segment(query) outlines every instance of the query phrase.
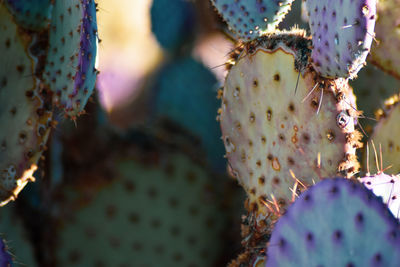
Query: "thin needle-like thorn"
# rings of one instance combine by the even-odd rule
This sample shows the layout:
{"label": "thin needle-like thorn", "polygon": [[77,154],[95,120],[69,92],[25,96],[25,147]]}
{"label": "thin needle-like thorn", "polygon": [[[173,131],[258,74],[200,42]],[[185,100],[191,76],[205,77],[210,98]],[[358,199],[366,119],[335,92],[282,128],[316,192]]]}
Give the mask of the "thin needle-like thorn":
{"label": "thin needle-like thorn", "polygon": [[323,91],[324,91],[321,87],[321,94],[318,108],[317,113],[318,116],[322,103],[323,97]]}
{"label": "thin needle-like thorn", "polygon": [[360,128],[364,135],[364,136],[368,137],[368,134],[367,134],[362,126],[361,122],[358,122],[358,124]]}
{"label": "thin needle-like thorn", "polygon": [[379,143],[380,158],[380,169],[382,173],[383,171],[383,161],[382,150],[381,143]]}
{"label": "thin needle-like thorn", "polygon": [[312,89],[302,101],[303,104],[306,100],[312,93],[318,85],[319,84],[318,81]]}
{"label": "thin needle-like thorn", "polygon": [[321,154],[322,153],[318,152],[317,159],[317,167],[320,168],[321,168]]}
{"label": "thin needle-like thorn", "polygon": [[298,179],[296,177],[294,173],[290,168],[289,171],[293,179],[298,183],[305,188],[307,187]]}
{"label": "thin needle-like thorn", "polygon": [[379,171],[379,166],[377,153],[376,148],[372,139],[371,141],[373,148],[375,156],[375,159],[376,167],[379,175],[380,172]]}
{"label": "thin needle-like thorn", "polygon": [[297,79],[296,84],[294,95],[296,95],[297,90],[300,76],[300,71],[299,71]]}
{"label": "thin needle-like thorn", "polygon": [[370,176],[369,161],[369,145],[367,141],[367,146],[366,150],[367,156],[367,171],[366,175],[369,176]]}
{"label": "thin needle-like thorn", "polygon": [[276,200],[276,199],[272,193],[271,196],[271,197],[273,200],[274,205],[278,213],[280,214],[280,208],[277,201]]}
{"label": "thin needle-like thorn", "polygon": [[288,188],[291,190],[292,194],[292,202],[294,202],[296,197],[298,197],[298,194],[296,192],[298,184],[299,183],[295,182],[294,187],[295,188]]}
{"label": "thin needle-like thorn", "polygon": [[389,166],[382,170],[382,172],[384,172],[389,169],[393,167],[393,165],[389,165]]}

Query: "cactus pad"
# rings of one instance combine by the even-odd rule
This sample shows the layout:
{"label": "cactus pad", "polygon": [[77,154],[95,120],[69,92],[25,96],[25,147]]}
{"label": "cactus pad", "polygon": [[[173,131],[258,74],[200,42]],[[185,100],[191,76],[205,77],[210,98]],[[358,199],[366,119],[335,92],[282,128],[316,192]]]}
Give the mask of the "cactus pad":
{"label": "cactus pad", "polygon": [[368,189],[372,190],[375,195],[382,198],[384,203],[388,206],[389,209],[396,218],[400,219],[400,175],[389,175],[382,173],[371,176],[367,176],[359,179]]}
{"label": "cactus pad", "polygon": [[[369,117],[373,117],[374,112],[382,106],[384,101],[391,96],[398,92],[400,87],[400,80],[399,80],[379,69],[375,65],[369,64],[358,73],[358,78],[350,81],[351,86],[356,89],[354,93],[356,94],[357,98],[357,105],[360,110],[362,110],[364,115]],[[367,119],[363,121],[363,127],[366,124],[374,124],[376,121]]]}
{"label": "cactus pad", "polygon": [[51,0],[34,0],[36,1],[28,0],[6,0],[4,1],[14,16],[18,24],[23,27],[28,29],[39,30],[45,28],[49,25],[51,18],[51,13],[53,5]]}
{"label": "cactus pad", "polygon": [[[10,266],[25,266],[34,267],[39,266],[36,261],[34,253],[34,249],[32,243],[29,238],[29,233],[25,227],[21,217],[17,215],[17,210],[16,203],[11,203],[6,206],[0,209],[0,236],[5,240],[8,250],[11,254],[15,264]],[[10,265],[0,265],[1,267],[6,266],[8,267]]]}
{"label": "cactus pad", "polygon": [[164,48],[171,51],[177,50],[193,35],[195,23],[195,10],[193,4],[185,0],[153,0],[151,11],[151,29],[160,45]]}
{"label": "cactus pad", "polygon": [[[291,201],[296,182],[293,175],[304,185],[311,184],[323,177],[340,173],[350,175],[358,170],[358,163],[355,156],[355,150],[359,145],[359,133],[354,130],[355,108],[349,104],[352,97],[352,90],[343,79],[332,80],[322,79],[309,67],[308,60],[310,40],[304,37],[302,32],[281,33],[260,38],[249,44],[241,51],[237,60],[228,73],[223,93],[220,117],[223,139],[231,169],[250,197],[250,202],[263,207],[273,200],[287,204]],[[317,88],[307,98],[306,96],[313,88]],[[297,93],[293,94],[297,85]]]}
{"label": "cactus pad", "polygon": [[43,98],[39,91],[37,79],[33,76],[34,70],[34,60],[27,52],[29,37],[18,31],[17,27],[12,20],[11,15],[5,6],[0,3],[0,48],[2,52],[0,55],[0,130],[0,206],[15,198],[29,180],[33,180],[32,174],[36,169],[36,164],[44,149],[50,129],[52,112],[48,111]]}
{"label": "cactus pad", "polygon": [[[363,162],[364,168],[368,164],[372,173],[376,173],[382,170],[376,168],[375,161],[379,160],[378,168],[388,168],[385,172],[389,174],[396,174],[400,173],[400,167],[399,163],[400,153],[400,123],[399,125],[400,117],[400,110],[399,95],[395,95],[385,101],[385,108],[377,111],[377,116],[378,122],[374,128],[373,133],[370,138],[374,143],[377,153],[375,154],[370,147],[370,154],[364,153]],[[380,158],[380,154],[382,154],[382,159]]]}
{"label": "cactus pad", "polygon": [[241,39],[245,41],[253,40],[261,35],[265,32],[274,30],[290,10],[293,0],[241,0],[237,1],[227,0],[211,0],[219,13],[227,23],[232,31]]}
{"label": "cactus pad", "polygon": [[218,109],[218,100],[216,99],[217,89],[217,79],[206,67],[192,58],[182,58],[171,64],[166,65],[159,75],[156,86],[155,99],[155,110],[158,117],[163,117],[173,121],[180,125],[201,139],[202,145],[205,149],[207,153],[209,162],[216,168],[225,169],[225,162],[223,159],[224,148],[220,139],[221,133],[220,128],[215,119],[215,115]]}
{"label": "cactus pad", "polygon": [[55,103],[64,110],[66,115],[73,118],[83,113],[83,109],[94,89],[97,73],[95,68],[95,64],[97,53],[97,36],[96,5],[94,0],[70,0],[68,1],[56,1],[52,14],[52,18],[50,29],[49,41],[50,45],[44,73],[44,79],[46,84],[54,94]]}
{"label": "cactus pad", "polygon": [[400,79],[400,55],[398,51],[400,50],[400,30],[399,32],[400,23],[399,19],[400,15],[400,0],[379,0],[377,7],[378,16],[376,24],[376,36],[377,42],[373,46],[371,53],[371,62],[377,65],[385,71]]}
{"label": "cactus pad", "polygon": [[398,222],[390,213],[384,204],[368,190],[359,184],[344,179],[336,178],[322,181],[301,194],[299,198],[276,223],[267,250],[267,262],[266,266],[271,267],[297,266],[301,267],[318,266],[330,267],[345,266],[382,266],[393,267],[398,266],[400,259],[400,227]]}
{"label": "cactus pad", "polygon": [[345,0],[341,1],[319,0],[306,0],[306,7],[313,40],[313,46],[312,59],[314,68],[321,76],[333,78],[341,77],[346,78],[353,78],[364,65],[374,37],[374,31],[376,16],[376,0]]}
{"label": "cactus pad", "polygon": [[[208,266],[213,266],[219,254],[221,243],[220,233],[224,223],[224,218],[219,209],[210,182],[216,183],[213,178],[200,166],[182,154],[176,153],[161,154],[151,150],[146,160],[140,161],[134,155],[124,156],[114,155],[115,159],[112,163],[116,168],[113,178],[109,183],[96,188],[96,185],[84,186],[81,182],[79,187],[64,187],[64,204],[61,209],[67,214],[71,214],[73,219],[61,219],[62,226],[58,231],[59,245],[56,254],[57,266],[71,266],[71,259],[74,266]],[[92,177],[85,177],[86,183]],[[129,151],[136,150],[131,146]],[[145,154],[142,150],[141,157]]]}

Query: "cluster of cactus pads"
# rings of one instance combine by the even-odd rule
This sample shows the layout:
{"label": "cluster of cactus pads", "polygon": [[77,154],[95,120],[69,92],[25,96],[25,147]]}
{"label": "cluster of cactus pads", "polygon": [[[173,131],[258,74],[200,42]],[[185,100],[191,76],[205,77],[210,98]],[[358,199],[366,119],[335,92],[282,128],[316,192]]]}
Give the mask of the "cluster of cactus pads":
{"label": "cluster of cactus pads", "polygon": [[73,119],[84,112],[84,107],[94,89],[97,72],[95,66],[97,47],[97,39],[96,6],[94,0],[80,0],[58,1],[43,0],[37,1],[25,1],[7,0],[0,2],[0,47],[2,51],[0,58],[1,65],[0,72],[0,100],[1,104],[0,115],[0,141],[1,145],[0,154],[0,206],[4,205],[15,198],[29,180],[33,180],[33,174],[37,168],[37,163],[46,147],[47,141],[51,128],[55,126],[53,119],[53,112],[58,108],[68,117]]}
{"label": "cluster of cactus pads", "polygon": [[[309,31],[296,28],[289,30],[278,30],[277,25],[289,10],[292,1],[237,0],[233,1],[211,0],[217,11],[239,38],[236,49],[231,52],[225,83],[220,93],[221,107],[218,114],[230,172],[244,188],[248,197],[247,204],[248,212],[242,231],[244,251],[230,266],[368,266],[399,266],[399,261],[399,203],[399,144],[400,136],[398,94],[385,102],[385,108],[376,111],[378,122],[370,137],[362,126],[362,119],[370,115],[357,108],[357,102],[364,97],[349,85],[350,80],[356,80],[358,72],[367,64],[367,56],[372,53],[371,61],[378,63],[383,70],[395,75],[400,66],[394,49],[399,46],[398,33],[394,25],[399,16],[398,1],[353,0],[331,1],[303,0],[303,12],[309,23]],[[380,103],[375,99],[362,106],[377,107]],[[370,138],[371,145],[363,145],[364,136]],[[359,153],[363,153],[363,165],[358,160]],[[357,179],[366,170],[366,177]],[[395,93],[399,88],[389,88]],[[370,95],[380,96],[378,92]]]}
{"label": "cluster of cactus pads", "polygon": [[[50,266],[213,266],[221,262],[226,231],[232,223],[223,211],[226,184],[221,183],[221,172],[226,170],[243,188],[247,195],[245,206],[247,213],[242,219],[242,252],[230,263],[230,267],[297,266],[400,266],[400,91],[400,67],[399,0],[303,0],[303,12],[310,28],[277,29],[295,4],[294,0],[209,0],[237,40],[226,65],[227,76],[221,89],[217,93],[217,78],[194,55],[198,29],[196,9],[201,1],[171,0],[154,0],[149,12],[153,33],[167,56],[162,66],[149,75],[150,90],[144,93],[151,131],[135,124],[124,136],[97,123],[85,125],[92,131],[68,148],[68,132],[62,137],[55,135],[52,141],[64,145],[62,152],[53,144],[50,172],[57,181],[48,181],[50,191],[30,198],[28,208],[18,203],[2,207],[15,198],[28,182],[32,181],[59,113],[74,121],[83,114],[95,87],[98,38],[95,0],[0,0],[0,114],[0,233],[9,243],[0,238],[0,266],[12,266],[12,261],[25,264]],[[30,227],[29,238],[39,242],[33,247],[28,241],[18,214],[23,213],[26,222],[35,211],[44,216],[34,223],[46,222],[50,227]],[[226,162],[222,159],[224,145]],[[376,64],[382,71],[372,68]],[[376,120],[370,118],[375,111]]]}

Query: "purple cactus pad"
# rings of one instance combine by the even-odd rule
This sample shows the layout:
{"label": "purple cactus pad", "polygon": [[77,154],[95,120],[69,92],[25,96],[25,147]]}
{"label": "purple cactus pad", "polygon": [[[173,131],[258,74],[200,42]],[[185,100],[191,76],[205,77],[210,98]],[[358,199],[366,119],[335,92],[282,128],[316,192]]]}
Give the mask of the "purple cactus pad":
{"label": "purple cactus pad", "polygon": [[382,173],[374,175],[360,178],[360,182],[362,183],[369,189],[377,196],[382,198],[383,202],[387,205],[389,209],[396,218],[400,219],[400,175],[389,175]]}
{"label": "purple cactus pad", "polygon": [[376,0],[342,0],[338,1],[324,0],[306,0],[305,3],[313,40],[313,46],[312,57],[313,65],[317,72],[322,76],[330,78],[354,78],[360,69],[365,65],[365,61],[370,49],[374,36],[374,30],[376,18]]}
{"label": "purple cactus pad", "polygon": [[252,40],[260,36],[263,32],[275,29],[289,11],[294,0],[215,0],[211,0],[217,10],[235,34],[241,39],[245,41]]}
{"label": "purple cactus pad", "polygon": [[342,178],[334,178],[321,181],[304,192],[278,221],[275,225],[267,250],[267,261],[266,266],[271,267],[297,266],[301,267],[318,266],[330,267],[345,266],[390,266],[399,266],[400,260],[400,226],[398,222],[390,213],[383,203],[368,190],[358,183]]}

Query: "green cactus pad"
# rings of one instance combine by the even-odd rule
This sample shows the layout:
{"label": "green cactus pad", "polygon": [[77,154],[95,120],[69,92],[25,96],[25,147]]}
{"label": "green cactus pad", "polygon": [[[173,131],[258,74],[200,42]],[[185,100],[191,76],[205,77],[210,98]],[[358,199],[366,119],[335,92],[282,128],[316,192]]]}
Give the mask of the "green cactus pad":
{"label": "green cactus pad", "polygon": [[[375,111],[380,108],[385,100],[397,92],[399,92],[400,85],[400,81],[379,69],[376,66],[369,64],[361,70],[358,74],[358,78],[350,81],[350,85],[356,90],[354,90],[357,97],[357,104],[359,109],[363,111],[363,115],[372,118]],[[366,119],[361,121],[363,126],[370,125],[375,123],[375,121],[370,119]]]}
{"label": "green cactus pad", "polygon": [[283,19],[290,10],[293,0],[241,0],[237,1],[229,0],[211,0],[218,12],[228,24],[230,28],[238,37],[244,41],[253,40],[266,32],[275,30],[277,26]]}
{"label": "green cactus pad", "polygon": [[49,25],[51,18],[51,13],[53,5],[52,0],[6,0],[4,2],[10,10],[14,16],[18,25],[28,29],[36,30],[45,29]]}
{"label": "green cactus pad", "polygon": [[335,267],[341,266],[346,267],[374,267],[378,266],[393,267],[399,266],[400,260],[400,226],[398,222],[392,215],[384,204],[368,190],[358,183],[343,179],[335,178],[322,181],[303,193],[279,220],[275,225],[268,247],[266,267],[287,267],[291,266],[306,267],[314,266]]}
{"label": "green cactus pad", "polygon": [[151,17],[151,28],[157,40],[162,47],[170,51],[176,51],[189,40],[192,38],[195,31],[195,9],[193,3],[185,0],[153,0],[150,13]]}
{"label": "green cactus pad", "polygon": [[[5,242],[9,250],[13,256],[14,262],[14,266],[27,266],[32,267],[39,266],[36,261],[34,253],[34,249],[29,237],[28,231],[26,229],[22,220],[18,215],[15,203],[11,203],[5,207],[0,208],[0,236],[5,239]],[[7,265],[0,265],[1,266],[9,266]]]}
{"label": "green cactus pad", "polygon": [[[296,189],[308,185],[324,177],[337,174],[350,175],[358,170],[358,163],[355,156],[355,149],[360,146],[358,141],[360,134],[353,129],[356,113],[355,106],[351,106],[352,90],[344,79],[330,80],[321,78],[311,68],[308,61],[310,40],[304,37],[304,32],[294,31],[265,36],[247,44],[242,51],[235,52],[238,57],[228,73],[223,93],[220,120],[228,160],[233,173],[249,195],[251,203],[264,210],[272,203],[277,202],[283,206],[290,203],[295,194],[291,190],[295,190],[296,178],[300,181]],[[313,88],[316,88],[310,96],[306,97]],[[323,89],[322,103],[319,105],[322,93]]]}
{"label": "green cactus pad", "polygon": [[377,12],[378,16],[376,24],[376,40],[371,50],[371,62],[375,64],[384,70],[399,79],[400,79],[400,33],[399,28],[400,24],[399,20],[400,14],[400,0],[380,0],[377,5]]}
{"label": "green cactus pad", "polygon": [[[98,183],[88,184],[89,176],[79,181],[80,187],[64,188],[64,196],[66,200],[61,208],[64,213],[72,215],[71,219],[61,219],[61,227],[57,233],[59,246],[56,252],[57,266],[92,266],[97,264],[107,266],[213,266],[221,251],[221,240],[220,235],[224,222],[224,217],[218,208],[218,202],[213,196],[211,181],[215,182],[213,177],[199,165],[182,154],[176,153],[158,153],[150,150],[143,160],[138,160],[137,156],[111,156],[109,164],[116,167],[114,175],[106,178],[110,181],[99,188]],[[140,152],[142,158],[146,153]],[[131,147],[127,152],[136,149]]]}
{"label": "green cactus pad", "polygon": [[385,172],[389,174],[396,174],[400,173],[400,167],[399,163],[400,155],[400,106],[399,95],[395,95],[385,101],[385,108],[378,111],[376,115],[377,115],[378,122],[374,128],[373,133],[368,139],[374,143],[376,154],[375,153],[371,142],[369,142],[369,151],[368,155],[364,150],[363,161],[363,166],[365,170],[369,165],[369,170],[373,173],[377,173],[381,171],[381,167],[384,169],[388,168]]}
{"label": "green cactus pad", "polygon": [[172,63],[165,66],[157,78],[155,97],[155,111],[158,117],[171,120],[187,129],[201,139],[202,145],[205,148],[209,162],[217,169],[221,169],[225,170],[224,149],[220,139],[221,133],[219,125],[215,119],[215,115],[218,109],[219,102],[216,98],[217,92],[217,79],[207,67],[190,57],[176,60]]}
{"label": "green cactus pad", "polygon": [[34,60],[29,55],[27,51],[29,37],[18,31],[18,27],[15,24],[10,13],[4,5],[0,4],[0,50],[3,51],[0,55],[0,135],[0,206],[4,205],[9,201],[15,199],[18,194],[29,180],[33,180],[32,174],[37,169],[36,164],[44,149],[50,129],[51,123],[52,112],[48,111],[43,99],[39,92],[38,81],[33,75],[34,71]]}
{"label": "green cactus pad", "polygon": [[53,11],[50,29],[49,41],[50,45],[47,60],[43,77],[46,84],[55,96],[54,101],[58,106],[64,110],[66,115],[74,119],[77,116],[84,113],[84,108],[94,89],[97,73],[95,68],[95,64],[97,53],[97,33],[96,8],[94,0],[72,0],[67,1],[56,1]]}

